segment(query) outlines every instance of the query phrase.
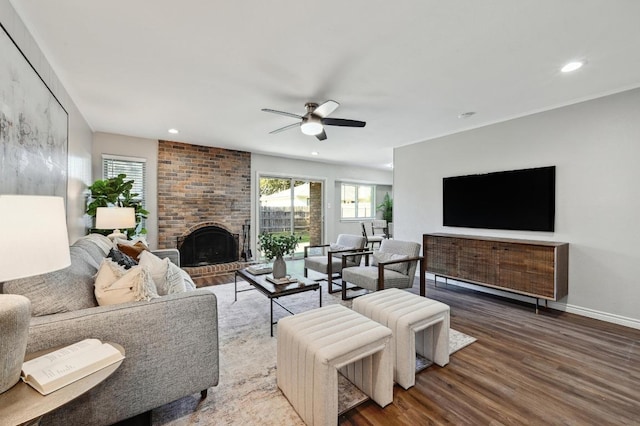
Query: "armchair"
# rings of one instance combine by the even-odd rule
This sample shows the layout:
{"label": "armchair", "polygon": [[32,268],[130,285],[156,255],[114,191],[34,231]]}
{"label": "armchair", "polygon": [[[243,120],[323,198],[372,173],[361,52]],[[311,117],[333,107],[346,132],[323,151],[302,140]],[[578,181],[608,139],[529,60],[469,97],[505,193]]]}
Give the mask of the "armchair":
{"label": "armchair", "polygon": [[367,246],[371,245],[371,250],[373,250],[375,243],[377,243],[379,247],[384,237],[380,235],[369,235],[367,232],[366,227],[364,222],[360,222],[362,230],[362,234],[366,241],[365,240],[365,245]]}
{"label": "armchair", "polygon": [[[357,255],[352,256],[347,260],[343,261],[343,253],[361,252],[364,251],[366,241],[364,237],[356,235],[339,234],[335,244],[329,244],[309,246],[304,247],[304,276],[308,277],[308,269],[327,275],[328,289],[329,293],[335,293],[341,290],[333,290],[333,279],[335,274],[340,277],[343,265],[350,266],[355,266],[360,264],[361,256]],[[322,249],[323,254],[319,255],[310,255],[310,249]]]}
{"label": "armchair", "polygon": [[[393,287],[398,288],[412,288],[417,266],[420,265],[420,295],[425,297],[425,279],[424,258],[419,255],[421,245],[419,243],[384,239],[381,243],[380,250],[376,252],[369,251],[361,253],[365,258],[365,266],[346,266],[347,256],[343,257],[342,280],[342,299],[346,300],[357,296],[347,297],[347,291],[355,289],[365,289],[371,292]],[[369,256],[373,256],[375,264],[369,265]]]}
{"label": "armchair", "polygon": [[372,236],[382,236],[387,239],[390,238],[389,226],[387,221],[383,219],[375,219],[371,221],[372,232]]}

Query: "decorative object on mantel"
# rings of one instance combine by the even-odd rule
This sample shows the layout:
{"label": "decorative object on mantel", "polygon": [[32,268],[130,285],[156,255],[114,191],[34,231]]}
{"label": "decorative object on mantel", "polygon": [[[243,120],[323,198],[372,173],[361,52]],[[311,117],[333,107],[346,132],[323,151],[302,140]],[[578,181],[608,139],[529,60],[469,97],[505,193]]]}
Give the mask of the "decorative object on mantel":
{"label": "decorative object on mantel", "polygon": [[[149,212],[143,207],[139,198],[139,194],[130,192],[132,191],[134,180],[126,180],[126,174],[120,174],[116,177],[96,180],[88,189],[91,191],[90,196],[91,200],[86,207],[86,213],[93,218],[97,218],[97,209],[101,207],[126,207],[133,208],[135,212],[135,222],[131,227],[122,229],[125,234],[130,238],[134,236],[147,233],[147,230],[141,226],[142,219],[146,219]],[[110,227],[108,228],[112,230],[119,227]],[[98,227],[96,222],[96,229]]]}
{"label": "decorative object on mantel", "polygon": [[264,233],[259,235],[259,247],[264,253],[266,259],[269,260],[275,259],[273,263],[273,269],[272,273],[274,279],[282,278],[286,276],[286,264],[284,261],[283,256],[293,254],[298,244],[298,237],[294,234],[274,234]]}
{"label": "decorative object on mantel", "polygon": [[[71,263],[63,197],[16,195],[0,195],[0,232],[3,242],[0,246],[0,282],[38,275],[68,267]],[[0,294],[0,358],[2,362],[0,369],[0,393],[7,391],[18,381],[26,350],[31,310],[30,300],[25,297],[18,295]]]}
{"label": "decorative object on mantel", "polygon": [[96,210],[96,215],[95,228],[101,230],[114,230],[111,234],[107,235],[110,239],[114,240],[117,238],[126,239],[127,235],[123,234],[119,229],[126,229],[136,227],[136,222],[135,209],[131,207],[98,207]]}

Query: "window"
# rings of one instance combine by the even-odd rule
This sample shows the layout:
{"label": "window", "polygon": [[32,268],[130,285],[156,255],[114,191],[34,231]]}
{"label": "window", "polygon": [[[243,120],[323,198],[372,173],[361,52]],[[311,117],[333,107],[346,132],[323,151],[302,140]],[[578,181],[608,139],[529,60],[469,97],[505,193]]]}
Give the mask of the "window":
{"label": "window", "polygon": [[375,186],[369,185],[365,185],[346,183],[341,184],[341,219],[361,219],[365,218],[369,219],[375,217],[375,210],[374,205],[375,201],[374,197],[375,191]]}
{"label": "window", "polygon": [[[135,199],[141,202],[142,207],[145,207],[145,201],[146,193],[145,189],[146,171],[146,159],[142,158],[115,156],[111,155],[102,155],[103,175],[103,179],[116,177],[120,174],[126,174],[126,180],[132,180],[134,181],[131,193],[140,194]],[[145,222],[143,218],[141,228],[145,228]]]}

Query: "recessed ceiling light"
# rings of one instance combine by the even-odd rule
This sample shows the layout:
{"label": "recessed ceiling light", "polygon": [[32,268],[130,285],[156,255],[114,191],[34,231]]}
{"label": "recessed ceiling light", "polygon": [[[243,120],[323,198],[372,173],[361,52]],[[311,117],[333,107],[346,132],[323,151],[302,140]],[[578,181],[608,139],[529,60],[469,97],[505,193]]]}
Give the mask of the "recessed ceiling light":
{"label": "recessed ceiling light", "polygon": [[476,112],[470,111],[469,112],[465,112],[458,115],[458,118],[463,119],[469,118],[470,117],[476,114]]}
{"label": "recessed ceiling light", "polygon": [[176,129],[172,128],[168,130],[169,133],[173,134],[177,134],[180,132]]}
{"label": "recessed ceiling light", "polygon": [[316,156],[320,155],[319,154],[319,152],[315,151],[311,152],[311,155]]}
{"label": "recessed ceiling light", "polygon": [[584,65],[584,61],[574,61],[568,63],[561,68],[562,73],[566,73],[574,71],[580,68]]}

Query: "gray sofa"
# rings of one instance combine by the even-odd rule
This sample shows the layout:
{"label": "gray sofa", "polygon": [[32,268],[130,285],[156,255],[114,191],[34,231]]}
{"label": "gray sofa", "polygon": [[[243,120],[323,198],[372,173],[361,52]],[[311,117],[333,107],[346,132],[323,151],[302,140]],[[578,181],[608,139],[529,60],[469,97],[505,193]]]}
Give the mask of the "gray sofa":
{"label": "gray sofa", "polygon": [[[165,296],[151,300],[98,307],[93,294],[93,277],[106,254],[105,249],[110,240],[92,235],[80,239],[71,246],[71,267],[40,276],[3,283],[2,292],[22,294],[31,299],[33,316],[31,320],[27,353],[71,344],[86,338],[94,338],[123,345],[127,356],[118,370],[106,380],[82,396],[44,417],[41,424],[71,424],[108,425],[140,414],[188,395],[199,393],[217,385],[219,374],[217,315],[217,298],[210,290],[200,289]],[[156,252],[161,257],[169,256],[174,263],[180,262],[175,250]]]}

